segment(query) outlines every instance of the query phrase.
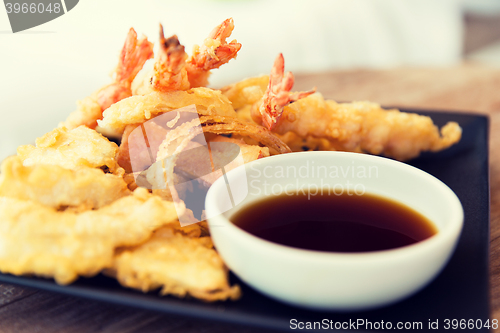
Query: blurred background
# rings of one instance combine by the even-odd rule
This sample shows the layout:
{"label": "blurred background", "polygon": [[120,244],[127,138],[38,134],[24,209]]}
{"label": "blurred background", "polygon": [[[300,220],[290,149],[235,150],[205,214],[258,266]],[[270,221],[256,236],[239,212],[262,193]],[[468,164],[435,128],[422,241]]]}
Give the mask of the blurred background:
{"label": "blurred background", "polygon": [[[166,35],[177,34],[189,54],[194,44],[200,44],[212,29],[228,17],[234,17],[235,28],[230,39],[237,39],[243,46],[237,58],[213,73],[210,84],[215,88],[252,76],[268,73],[278,52],[284,53],[286,69],[296,73],[299,88],[317,84],[319,91],[329,90],[327,97],[336,98],[334,91],[340,91],[344,85],[356,86],[363,82],[363,71],[388,71],[395,68],[411,69],[413,74],[439,68],[449,69],[442,73],[454,73],[454,67],[472,63],[493,68],[500,68],[500,0],[317,0],[297,1],[275,0],[200,0],[180,1],[160,0],[138,1],[114,0],[83,0],[70,12],[46,24],[15,34],[11,31],[6,11],[0,9],[0,108],[3,119],[0,123],[0,159],[14,152],[19,144],[33,143],[35,138],[51,130],[75,108],[75,102],[110,82],[110,74],[115,66],[128,29],[132,26],[156,43],[158,36],[158,23],[163,23]],[[316,84],[309,74],[323,75],[337,70],[340,80],[331,80]],[[377,99],[377,95],[356,93],[339,96],[343,98]],[[468,76],[462,76],[457,79],[466,80]],[[350,76],[358,81],[348,81]]]}

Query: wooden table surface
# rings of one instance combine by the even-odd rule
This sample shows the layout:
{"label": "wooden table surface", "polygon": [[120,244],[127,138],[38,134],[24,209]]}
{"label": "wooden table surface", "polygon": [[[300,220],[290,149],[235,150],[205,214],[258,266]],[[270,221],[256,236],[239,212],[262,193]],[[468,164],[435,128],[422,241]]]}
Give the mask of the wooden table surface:
{"label": "wooden table surface", "polygon": [[[490,133],[491,233],[490,269],[491,293],[491,318],[500,319],[500,155],[495,144],[500,144],[500,69],[494,69],[472,64],[465,64],[457,67],[442,69],[428,69],[408,68],[380,71],[363,70],[336,72],[318,75],[297,75],[296,90],[304,90],[314,86],[327,97],[342,101],[357,100],[369,100],[392,106],[443,109],[489,114],[491,122]],[[4,284],[0,284],[0,332],[194,332],[267,332],[262,330],[169,315],[66,296],[54,293]]]}

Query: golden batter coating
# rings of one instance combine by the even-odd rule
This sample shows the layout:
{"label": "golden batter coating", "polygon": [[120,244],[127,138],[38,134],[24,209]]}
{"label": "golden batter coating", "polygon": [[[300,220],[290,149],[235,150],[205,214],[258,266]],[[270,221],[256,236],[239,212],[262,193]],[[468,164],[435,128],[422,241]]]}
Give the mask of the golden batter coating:
{"label": "golden batter coating", "polygon": [[214,249],[211,239],[207,237],[189,237],[168,226],[156,231],[150,240],[136,247],[120,249],[115,256],[112,269],[109,273],[115,276],[122,285],[132,288],[139,289],[145,292],[161,288],[160,294],[164,295],[169,294],[181,297],[189,295],[205,301],[213,301],[230,299],[234,300],[240,297],[240,290],[238,286],[230,286],[227,278],[228,272],[222,260]]}
{"label": "golden batter coating", "polygon": [[111,203],[120,198],[130,194],[123,177],[111,174],[105,174],[103,170],[81,166],[73,170],[66,169],[58,165],[42,164],[31,166],[23,166],[21,159],[17,156],[11,156],[2,162],[0,177],[0,196],[8,197],[23,200],[31,200],[58,209],[70,207],[80,210],[98,209]]}
{"label": "golden batter coating", "polygon": [[23,166],[32,166],[38,164],[45,164],[58,165],[67,169],[74,169],[79,166],[83,166],[108,169],[112,173],[120,171],[115,159],[119,147],[113,142],[111,142],[105,137],[95,131],[85,126],[80,126],[71,130],[64,127],[57,128],[52,131],[47,133],[36,140],[36,147],[31,145],[20,146],[17,150],[17,154],[23,161]]}
{"label": "golden batter coating", "polygon": [[93,276],[112,265],[115,247],[138,245],[147,240],[157,228],[169,224],[177,223],[178,218],[173,203],[164,201],[150,194],[144,189],[139,188],[132,195],[119,199],[113,203],[100,209],[78,213],[70,211],[58,211],[53,208],[44,206],[36,202],[0,197],[0,272],[18,275],[29,274],[54,278],[58,284],[68,284],[76,280],[78,276]]}

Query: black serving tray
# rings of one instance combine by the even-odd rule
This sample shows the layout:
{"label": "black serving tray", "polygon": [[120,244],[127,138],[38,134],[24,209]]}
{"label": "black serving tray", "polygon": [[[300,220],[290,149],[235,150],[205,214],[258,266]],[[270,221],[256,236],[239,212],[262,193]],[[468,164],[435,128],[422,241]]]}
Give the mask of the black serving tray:
{"label": "black serving tray", "polygon": [[[360,319],[374,323],[383,321],[392,323],[394,327],[399,322],[422,322],[422,328],[419,332],[431,331],[440,332],[445,331],[445,320],[480,319],[484,323],[490,318],[489,301],[489,182],[488,159],[488,118],[483,115],[403,109],[431,117],[439,127],[450,121],[457,121],[463,129],[462,140],[456,145],[447,150],[435,154],[427,153],[408,163],[433,175],[448,185],[458,196],[463,206],[465,215],[464,228],[456,250],[449,263],[438,277],[424,289],[408,299],[380,309],[358,312],[323,312],[306,310],[289,306],[273,300],[248,287],[236,277],[231,274],[231,282],[241,284],[243,297],[237,301],[206,303],[191,299],[178,299],[174,297],[161,297],[156,293],[145,294],[121,287],[115,280],[101,275],[91,278],[82,278],[68,286],[60,286],[49,279],[29,277],[19,277],[7,274],[0,274],[0,281],[98,300],[168,313],[280,330],[290,330],[290,320],[309,322],[326,320],[336,322],[354,322]],[[439,320],[439,330],[428,330],[428,324]],[[359,327],[358,332],[365,331],[366,327]],[[486,327],[476,331],[489,331]]]}

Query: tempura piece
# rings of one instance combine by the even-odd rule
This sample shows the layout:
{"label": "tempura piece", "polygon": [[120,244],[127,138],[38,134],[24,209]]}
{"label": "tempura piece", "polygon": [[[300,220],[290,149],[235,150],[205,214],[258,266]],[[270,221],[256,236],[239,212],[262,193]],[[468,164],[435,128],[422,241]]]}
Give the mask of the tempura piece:
{"label": "tempura piece", "polygon": [[[142,171],[146,169],[155,161],[154,158],[156,156],[158,148],[168,133],[167,129],[159,125],[153,121],[148,121],[143,124],[127,125],[123,134],[117,157],[117,161],[122,168],[124,168],[127,173]],[[145,147],[146,143],[146,137],[147,135],[147,143],[149,146]],[[133,131],[140,126],[140,130]],[[133,164],[131,161],[131,155],[133,159]]]}
{"label": "tempura piece", "polygon": [[234,84],[222,88],[222,92],[231,102],[235,110],[239,110],[245,107],[250,107],[257,102],[261,100],[266,90],[269,83],[269,76],[267,75],[257,77],[249,78],[238,82]]}
{"label": "tempura piece", "polygon": [[86,166],[96,168],[103,168],[107,169],[112,173],[119,172],[115,157],[118,147],[117,145],[95,131],[84,126],[81,126],[71,130],[64,127],[57,128],[41,137],[36,140],[36,147],[30,145],[20,146],[17,150],[17,154],[23,161],[23,166],[32,166],[38,164],[45,164],[58,165],[67,169],[74,169],[80,166]]}
{"label": "tempura piece", "polygon": [[[187,122],[183,123],[174,129],[169,131],[165,139],[159,147],[155,163],[147,170],[146,176],[148,183],[160,192],[164,192],[162,196],[169,198],[175,202],[181,201],[179,194],[173,186],[174,182],[174,169],[178,159],[196,137],[204,133],[225,134],[234,133],[241,136],[248,136],[277,154],[290,152],[290,150],[283,142],[262,126],[250,123],[242,122],[235,118],[230,117],[212,116],[202,116]],[[165,189],[167,182],[170,187],[169,189]]]}
{"label": "tempura piece", "polygon": [[[281,135],[296,150],[308,150],[313,147],[323,150],[335,150],[370,153],[394,158],[400,160],[406,160],[416,157],[423,151],[436,152],[447,148],[459,141],[461,137],[461,129],[457,123],[449,122],[440,131],[433,123],[430,117],[390,110],[384,110],[377,103],[359,102],[339,104],[331,100],[325,101],[319,93],[308,95],[312,92],[300,93],[289,93],[292,81],[285,75],[282,57],[278,57],[273,68],[268,88],[259,101],[254,103],[250,109],[250,113],[254,121],[267,126],[274,133]],[[262,89],[263,77],[252,80],[248,79],[224,89],[224,94],[241,107],[237,111],[239,119],[248,119],[249,104]],[[290,104],[297,97],[305,97]],[[297,139],[302,140],[304,144],[300,144]],[[327,144],[321,139],[327,139]],[[242,92],[243,97],[237,95]],[[255,83],[255,88],[250,87]],[[246,91],[248,96],[244,96]]]}
{"label": "tempura piece", "polygon": [[214,301],[230,299],[235,300],[240,297],[240,288],[236,286],[230,286],[228,280],[228,272],[222,260],[214,249],[211,239],[207,237],[195,238],[186,236],[168,227],[163,227],[155,232],[152,238],[145,243],[136,247],[120,249],[116,254],[111,272],[123,286],[139,289],[145,292],[161,288],[160,294],[165,295],[170,294],[180,297],[191,296],[206,301]]}
{"label": "tempura piece", "polygon": [[112,104],[116,102],[132,95],[131,85],[136,76],[147,60],[153,57],[153,44],[148,41],[146,37],[137,38],[137,34],[132,27],[129,31],[119,58],[119,62],[114,72],[113,83],[105,86],[92,95],[77,103],[78,107],[77,110],[70,114],[66,121],[60,125],[72,129],[81,125],[85,125],[90,128],[95,128],[97,124],[97,120],[102,118],[102,111],[106,109]]}
{"label": "tempura piece", "polygon": [[24,167],[19,157],[11,156],[2,162],[0,177],[0,196],[8,197],[23,200],[31,200],[56,209],[61,209],[69,207],[81,210],[97,209],[107,205],[120,198],[130,194],[126,184],[122,177],[110,174],[105,174],[102,170],[81,166],[74,170],[65,169],[57,165],[40,164]]}
{"label": "tempura piece", "polygon": [[[269,156],[269,148],[246,144],[243,140],[228,138],[219,136],[209,141],[204,150],[193,148],[202,148],[201,144],[192,141],[177,160],[175,169],[176,173],[186,174],[188,179],[195,179],[204,187],[209,188],[222,175],[221,169],[213,170],[213,163],[229,162],[224,165],[224,172],[228,172],[233,169],[243,164],[256,160],[260,158]],[[235,152],[230,145],[222,145],[212,144],[220,142],[233,144],[237,149]],[[241,153],[241,158],[235,158]]]}
{"label": "tempura piece", "polygon": [[[236,144],[240,149],[244,162],[248,163],[257,159],[270,156],[269,149],[268,147],[262,147],[255,145],[247,145],[244,141],[239,139],[229,138],[222,136],[217,136],[217,137],[209,141],[210,143],[215,142],[227,142]],[[211,145],[210,150],[213,156],[215,156],[218,154],[223,154],[224,152],[217,148],[213,148]]]}
{"label": "tempura piece", "polygon": [[177,223],[177,214],[173,204],[151,195],[144,189],[139,188],[130,196],[124,197],[105,207],[96,210],[77,213],[65,211],[61,212],[34,202],[0,197],[0,272],[18,275],[29,274],[54,278],[58,284],[69,284],[79,276],[93,276],[102,270],[112,265],[115,248],[123,246],[134,246],[146,241],[156,229],[164,225]]}
{"label": "tempura piece", "polygon": [[200,222],[195,218],[193,213],[190,209],[186,208],[186,212],[185,212],[184,216],[193,219],[193,223],[188,225],[183,226],[177,225],[179,226],[173,225],[174,226],[169,225],[168,228],[171,228],[175,233],[179,233],[184,236],[191,238],[197,238],[202,237],[209,236],[208,229],[208,223],[205,221]]}
{"label": "tempura piece", "polygon": [[208,85],[208,78],[212,69],[218,68],[232,59],[236,57],[237,53],[241,48],[241,44],[234,40],[229,43],[225,41],[231,34],[234,28],[233,18],[229,18],[213,29],[201,46],[195,45],[193,49],[193,53],[186,63],[186,68],[191,88],[200,87]]}
{"label": "tempura piece", "polygon": [[195,105],[198,113],[206,115],[219,115],[229,117],[236,117],[236,114],[228,99],[217,90],[201,87],[185,91],[155,92],[142,96],[133,96],[114,104],[103,113],[103,119],[98,122],[100,127],[106,129],[119,133],[123,133],[127,125],[134,124],[140,124],[160,114],[180,108],[192,105]]}
{"label": "tempura piece", "polygon": [[379,155],[383,155],[400,160],[406,160],[416,157],[423,151],[430,151],[435,152],[445,149],[459,141],[461,137],[461,129],[457,123],[449,122],[439,130],[430,117],[393,110],[382,109],[378,104],[366,102],[343,103],[339,104],[333,101],[325,101],[320,94],[314,94],[285,107],[281,118],[274,129],[276,133],[283,134],[291,131],[303,138],[309,137],[322,138],[328,139],[335,150],[362,152]]}
{"label": "tempura piece", "polygon": [[[130,142],[132,145],[129,144],[129,139],[130,133],[136,129],[139,125],[133,124],[126,126],[122,136],[121,141],[116,158],[118,164],[124,169],[127,174],[131,174],[133,171],[130,159],[130,150],[134,151],[136,149],[134,145],[134,141],[132,139]],[[148,152],[144,152],[137,150],[137,154],[143,154]]]}
{"label": "tempura piece", "polygon": [[263,127],[254,123],[242,121],[236,118],[219,116],[201,116],[200,121],[204,130],[202,131],[217,134],[226,134],[237,135],[241,137],[248,137],[258,144],[269,148],[270,153],[275,154],[289,153],[291,151],[289,147],[275,135],[270,131]]}
{"label": "tempura piece", "polygon": [[148,168],[146,175],[147,180],[155,190],[154,193],[177,203],[182,201],[178,192],[174,187],[176,176],[174,170],[176,163],[182,152],[191,144],[192,140],[203,132],[198,119],[193,120],[183,123],[174,129],[168,132],[166,137],[158,149],[155,163]]}
{"label": "tempura piece", "polygon": [[79,126],[84,125],[90,128],[95,128],[97,124],[97,119],[102,119],[102,109],[100,105],[97,100],[97,92],[81,100],[77,100],[77,110],[69,114],[69,115],[65,121],[59,124],[59,127],[65,127],[69,129],[73,129]]}
{"label": "tempura piece", "polygon": [[[257,145],[248,145],[243,140],[224,137],[223,136],[219,136],[214,139],[209,141],[211,158],[215,161],[223,161],[227,160],[226,156],[230,153],[226,147],[218,145],[213,145],[212,143],[222,142],[233,143],[239,147],[243,162],[245,164],[261,158],[270,156],[269,147],[261,147]],[[210,187],[215,181],[217,179],[222,176],[222,171],[219,169],[214,172],[209,176],[200,177],[206,187]],[[224,166],[224,171],[227,172],[241,165],[237,159],[236,159]],[[178,165],[183,164],[179,160]]]}

